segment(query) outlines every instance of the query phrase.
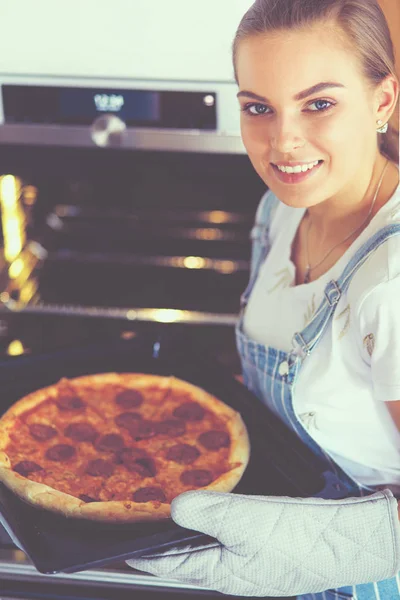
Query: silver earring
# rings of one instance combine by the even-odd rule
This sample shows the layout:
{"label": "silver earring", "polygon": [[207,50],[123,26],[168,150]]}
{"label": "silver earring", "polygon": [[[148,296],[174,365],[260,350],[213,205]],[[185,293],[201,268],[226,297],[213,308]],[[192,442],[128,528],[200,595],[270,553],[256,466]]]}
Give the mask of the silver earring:
{"label": "silver earring", "polygon": [[[377,132],[382,133],[386,133],[388,130],[388,123],[387,123],[381,127],[377,129]],[[377,125],[382,125],[383,121],[382,120],[378,120],[377,123]]]}

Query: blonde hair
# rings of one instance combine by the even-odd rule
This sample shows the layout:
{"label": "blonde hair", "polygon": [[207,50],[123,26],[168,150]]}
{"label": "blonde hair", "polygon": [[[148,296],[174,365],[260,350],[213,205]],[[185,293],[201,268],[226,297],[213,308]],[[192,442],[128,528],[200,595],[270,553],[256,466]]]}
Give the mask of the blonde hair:
{"label": "blonde hair", "polygon": [[[392,75],[398,80],[395,70],[395,56],[393,43],[387,21],[383,12],[376,0],[256,0],[242,18],[235,35],[232,49],[235,80],[238,82],[236,62],[240,41],[250,36],[281,30],[307,28],[318,22],[331,23],[340,27],[344,33],[343,40],[357,56],[369,89],[375,90],[387,76]],[[399,163],[399,135],[389,122],[389,128],[386,134],[378,133],[380,152],[397,164]]]}

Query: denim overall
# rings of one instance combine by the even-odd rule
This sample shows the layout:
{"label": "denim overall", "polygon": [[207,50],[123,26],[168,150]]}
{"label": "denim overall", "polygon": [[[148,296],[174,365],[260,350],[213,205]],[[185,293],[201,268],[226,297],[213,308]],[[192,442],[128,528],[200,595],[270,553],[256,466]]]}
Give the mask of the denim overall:
{"label": "denim overall", "polygon": [[[350,475],[343,471],[313,439],[306,430],[295,413],[293,406],[293,388],[304,359],[314,350],[330,322],[342,293],[346,291],[354,274],[370,255],[383,243],[392,236],[400,233],[400,223],[394,223],[383,228],[365,242],[351,259],[337,281],[332,280],[325,287],[323,299],[311,321],[302,331],[294,334],[292,342],[293,350],[288,353],[273,347],[269,347],[249,339],[243,332],[243,314],[261,265],[269,252],[269,227],[271,211],[280,201],[270,192],[262,198],[258,221],[252,230],[253,248],[250,281],[241,298],[241,312],[236,328],[236,342],[242,365],[244,384],[291,429],[295,431],[302,441],[319,457],[323,470],[335,474],[336,484],[326,486],[318,496],[324,498],[337,499],[353,496],[364,496],[374,493],[376,489],[358,484]],[[400,600],[400,573],[393,578],[380,582],[350,586],[297,596],[302,600],[331,600],[335,599],[376,600]]]}

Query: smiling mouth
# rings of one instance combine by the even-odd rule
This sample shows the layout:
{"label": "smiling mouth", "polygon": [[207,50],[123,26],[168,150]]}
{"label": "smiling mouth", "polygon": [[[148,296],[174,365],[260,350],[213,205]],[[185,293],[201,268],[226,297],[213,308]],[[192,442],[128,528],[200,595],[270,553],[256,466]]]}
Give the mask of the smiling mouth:
{"label": "smiling mouth", "polygon": [[300,184],[313,178],[314,174],[319,172],[319,170],[324,162],[323,160],[319,160],[317,164],[310,169],[305,170],[307,171],[291,172],[281,171],[277,166],[271,163],[272,169],[274,173],[277,180],[286,185]]}

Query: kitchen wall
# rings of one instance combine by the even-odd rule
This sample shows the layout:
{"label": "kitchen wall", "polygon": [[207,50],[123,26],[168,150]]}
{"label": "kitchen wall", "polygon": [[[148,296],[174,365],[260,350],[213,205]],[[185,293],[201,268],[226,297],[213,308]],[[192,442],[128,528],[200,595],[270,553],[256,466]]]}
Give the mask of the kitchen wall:
{"label": "kitchen wall", "polygon": [[168,79],[233,81],[230,51],[233,37],[242,14],[252,5],[252,0],[111,0],[69,0],[65,2],[50,0],[0,0],[0,73],[17,74],[88,76],[122,78]]}
{"label": "kitchen wall", "polygon": [[[240,19],[253,0],[111,0],[71,0],[64,2],[49,0],[0,0],[0,73],[17,74],[44,74],[122,77],[229,81],[233,80],[230,54],[232,38]],[[378,0],[388,20],[397,54],[397,72],[400,78],[400,0]]]}

